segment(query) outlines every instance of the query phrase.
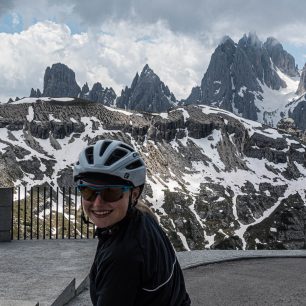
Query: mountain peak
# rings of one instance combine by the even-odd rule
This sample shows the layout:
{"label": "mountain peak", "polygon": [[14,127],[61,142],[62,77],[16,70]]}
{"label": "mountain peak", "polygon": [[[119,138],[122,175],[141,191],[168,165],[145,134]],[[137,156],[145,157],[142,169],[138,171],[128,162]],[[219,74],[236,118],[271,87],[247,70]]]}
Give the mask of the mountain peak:
{"label": "mountain peak", "polygon": [[306,63],[303,68],[299,84],[296,94],[301,95],[305,93],[306,91]]}
{"label": "mountain peak", "polygon": [[266,41],[263,45],[263,46],[267,51],[274,64],[284,73],[292,77],[300,76],[298,70],[296,66],[294,57],[286,51],[284,50],[282,45],[276,38],[272,37],[268,37]]}
{"label": "mountain peak", "polygon": [[265,45],[273,47],[278,45],[282,45],[281,44],[276,38],[272,37],[268,37],[265,43]]}
{"label": "mountain peak", "polygon": [[231,38],[230,36],[226,35],[224,36],[223,36],[219,44],[220,45],[227,43],[235,44],[234,43],[234,42]]}
{"label": "mountain peak", "polygon": [[155,75],[154,71],[150,68],[148,64],[146,64],[143,69],[141,73],[141,76],[150,75]]}
{"label": "mountain peak", "polygon": [[44,83],[43,96],[50,97],[78,97],[81,90],[77,83],[75,79],[75,75],[74,71],[64,64],[60,63],[54,63],[51,68],[47,67],[44,77]]}
{"label": "mountain peak", "polygon": [[167,85],[165,85],[149,66],[150,65],[146,64],[143,69],[139,77],[138,72],[133,80],[130,88],[126,88],[121,94],[118,98],[116,103],[118,108],[122,108],[140,111],[153,112],[162,112],[166,111],[175,104],[176,104],[176,100],[174,96],[170,91]]}
{"label": "mountain peak", "polygon": [[245,33],[239,42],[240,45],[243,41],[244,45],[246,45],[255,47],[259,48],[257,47],[261,48],[262,47],[262,43],[258,37],[256,33],[257,32],[249,32],[249,33],[247,36]]}

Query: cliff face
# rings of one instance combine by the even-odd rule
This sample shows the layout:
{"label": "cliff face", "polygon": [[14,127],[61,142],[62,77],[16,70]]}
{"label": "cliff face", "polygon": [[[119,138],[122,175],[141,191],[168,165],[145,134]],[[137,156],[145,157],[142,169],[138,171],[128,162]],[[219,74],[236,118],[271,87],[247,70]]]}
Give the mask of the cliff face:
{"label": "cliff face", "polygon": [[[204,104],[218,107],[238,114],[245,118],[254,120],[258,120],[258,112],[260,111],[256,106],[256,98],[260,98],[262,91],[261,85],[264,84],[272,89],[277,90],[281,88],[286,87],[286,83],[282,80],[276,72],[272,62],[271,62],[269,53],[265,46],[269,47],[270,53],[277,58],[275,48],[273,49],[271,43],[262,44],[255,33],[248,36],[244,35],[237,44],[230,38],[226,37],[216,49],[211,58],[209,66],[202,80],[200,88],[195,87],[192,91],[190,96],[185,100],[185,104]],[[279,60],[282,65],[286,65]]]}
{"label": "cliff face", "polygon": [[87,83],[84,84],[81,89],[77,83],[75,77],[74,71],[65,65],[61,63],[57,63],[46,69],[44,76],[44,88],[42,94],[39,89],[35,90],[32,87],[30,94],[30,98],[50,97],[54,98],[69,97],[78,98],[94,102],[98,102],[104,105],[108,106],[113,105],[116,99],[116,94],[112,88],[104,88],[100,82],[96,82],[90,90]]}
{"label": "cliff face", "polygon": [[303,68],[299,84],[297,91],[298,96],[299,95],[303,95],[302,94],[306,93],[306,63]]}
{"label": "cliff face", "polygon": [[81,90],[77,83],[75,79],[75,73],[69,68],[66,65],[59,63],[53,64],[51,68],[47,67],[44,77],[44,84],[43,97],[78,97]]}
{"label": "cliff face", "polygon": [[120,139],[134,145],[143,157],[148,167],[147,183],[144,190],[143,200],[152,207],[177,250],[212,248],[227,249],[281,248],[285,249],[302,248],[305,236],[303,222],[306,217],[305,194],[306,179],[305,156],[305,146],[297,138],[252,121],[240,118],[226,111],[206,106],[192,105],[173,109],[161,115],[145,113],[129,112],[80,99],[76,99],[68,101],[44,100],[26,102],[22,100],[9,105],[0,105],[0,153],[1,185],[26,183],[32,185],[45,183],[59,185],[72,185],[72,167],[82,147],[99,139],[111,138]]}
{"label": "cliff face", "polygon": [[176,100],[173,94],[169,89],[160,79],[147,64],[141,72],[140,77],[137,73],[132,83],[130,88],[126,87],[118,98],[116,102],[117,107],[133,110],[151,112],[164,112],[176,104]]}
{"label": "cliff face", "polygon": [[299,73],[296,65],[294,57],[283,49],[283,47],[279,41],[272,37],[268,37],[264,45],[272,61],[282,72],[291,77],[298,77]]}
{"label": "cliff face", "polygon": [[[305,91],[305,73],[301,75],[300,84],[297,91],[299,72],[296,65],[293,56],[284,50],[281,44],[276,39],[269,37],[263,44],[253,32],[248,35],[244,35],[237,44],[230,37],[225,37],[215,50],[200,85],[193,88],[188,98],[180,102],[184,104],[207,105],[222,108],[242,117],[253,120],[276,127],[278,122],[284,118],[290,117],[294,119],[298,128],[303,129],[304,123],[296,116],[292,117],[292,113],[297,105],[298,95],[302,95]],[[301,107],[297,109],[301,112]]]}

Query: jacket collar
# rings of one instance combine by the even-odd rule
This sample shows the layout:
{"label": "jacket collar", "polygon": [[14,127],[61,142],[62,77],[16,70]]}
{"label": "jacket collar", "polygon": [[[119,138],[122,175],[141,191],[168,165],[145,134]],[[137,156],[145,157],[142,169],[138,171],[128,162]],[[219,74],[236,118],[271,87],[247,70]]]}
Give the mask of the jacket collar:
{"label": "jacket collar", "polygon": [[105,240],[112,236],[114,236],[128,221],[131,217],[132,213],[135,209],[136,208],[130,208],[127,212],[126,216],[121,220],[113,225],[105,228],[96,228],[95,235],[100,240]]}

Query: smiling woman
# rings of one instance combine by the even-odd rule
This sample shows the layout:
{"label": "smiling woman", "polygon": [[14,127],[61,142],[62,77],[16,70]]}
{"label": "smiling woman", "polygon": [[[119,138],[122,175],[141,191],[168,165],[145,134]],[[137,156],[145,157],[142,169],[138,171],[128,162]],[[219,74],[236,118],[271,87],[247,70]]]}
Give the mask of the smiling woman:
{"label": "smiling woman", "polygon": [[107,139],[99,141],[93,145],[87,147],[80,153],[79,158],[74,167],[74,177],[83,199],[83,208],[88,217],[97,227],[96,235],[99,239],[96,255],[90,274],[90,292],[93,305],[102,306],[142,305],[161,306],[181,306],[190,305],[190,300],[185,288],[185,284],[182,272],[171,243],[159,225],[151,210],[143,204],[139,206],[138,201],[145,183],[146,171],[145,163],[138,153],[129,145],[120,141]]}

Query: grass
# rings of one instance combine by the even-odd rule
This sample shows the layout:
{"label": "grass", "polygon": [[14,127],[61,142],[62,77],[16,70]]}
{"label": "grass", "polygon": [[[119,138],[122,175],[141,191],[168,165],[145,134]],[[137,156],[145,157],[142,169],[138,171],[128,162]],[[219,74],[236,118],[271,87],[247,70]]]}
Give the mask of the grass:
{"label": "grass", "polygon": [[13,228],[12,237],[14,240],[23,239],[68,239],[91,238],[93,237],[94,229],[92,224],[88,225],[82,220],[81,215],[82,211],[80,205],[76,205],[78,198],[73,192],[74,199],[72,196],[72,190],[69,189],[66,196],[64,188],[60,191],[49,188],[38,187],[40,188],[34,188],[29,192],[23,192],[23,199],[22,199],[19,191],[17,198],[13,203],[13,212],[12,216],[13,220]]}

